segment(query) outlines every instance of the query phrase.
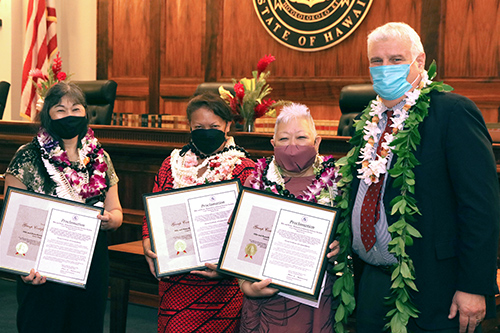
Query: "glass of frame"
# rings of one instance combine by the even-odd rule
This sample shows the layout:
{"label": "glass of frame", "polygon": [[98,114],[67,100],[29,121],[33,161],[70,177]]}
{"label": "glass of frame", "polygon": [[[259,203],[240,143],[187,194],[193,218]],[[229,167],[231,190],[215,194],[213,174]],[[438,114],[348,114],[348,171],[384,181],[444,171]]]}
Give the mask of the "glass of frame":
{"label": "glass of frame", "polygon": [[28,275],[32,267],[48,280],[78,287],[85,288],[88,275],[101,223],[97,216],[103,213],[103,208],[85,205],[85,204],[15,188],[9,187],[7,190],[0,225],[0,270],[23,275]]}
{"label": "glass of frame", "polygon": [[206,268],[203,263],[217,263],[228,228],[228,223],[236,203],[241,185],[238,179],[226,181],[143,195],[146,217],[149,230],[152,251],[156,253],[158,258],[154,260],[157,278]]}
{"label": "glass of frame", "polygon": [[221,273],[227,274],[250,281],[258,281],[268,278],[272,279],[271,287],[276,288],[283,292],[311,300],[318,299],[327,262],[328,245],[332,242],[336,227],[339,212],[334,208],[300,200],[287,198],[267,192],[244,188],[240,194],[220,257],[218,269]]}

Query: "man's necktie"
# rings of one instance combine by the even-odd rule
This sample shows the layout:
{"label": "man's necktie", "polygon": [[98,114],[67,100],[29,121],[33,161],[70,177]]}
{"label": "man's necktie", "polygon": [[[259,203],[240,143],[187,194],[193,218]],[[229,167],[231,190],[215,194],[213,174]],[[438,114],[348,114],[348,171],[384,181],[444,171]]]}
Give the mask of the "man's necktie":
{"label": "man's necktie", "polygon": [[[376,241],[375,229],[375,225],[379,218],[380,214],[380,195],[382,186],[384,182],[385,173],[379,176],[379,182],[370,184],[365,195],[362,207],[361,208],[360,225],[362,242],[367,252],[373,247]],[[386,112],[387,114],[387,123],[385,128],[381,135],[377,149],[377,155],[380,155],[382,150],[382,145],[385,141],[385,133],[392,133],[392,117],[393,111],[390,110]],[[389,167],[387,164],[387,170]]]}

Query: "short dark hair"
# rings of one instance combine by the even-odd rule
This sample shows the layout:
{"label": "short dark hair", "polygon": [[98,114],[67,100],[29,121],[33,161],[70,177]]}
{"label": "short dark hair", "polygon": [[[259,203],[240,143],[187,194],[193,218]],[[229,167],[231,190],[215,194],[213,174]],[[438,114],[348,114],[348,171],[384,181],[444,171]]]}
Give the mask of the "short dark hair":
{"label": "short dark hair", "polygon": [[88,128],[88,116],[86,99],[81,89],[76,85],[72,83],[59,82],[49,89],[44,100],[42,109],[35,120],[57,141],[62,145],[63,145],[61,138],[56,134],[54,132],[51,127],[52,120],[49,113],[51,108],[59,103],[64,96],[68,97],[73,103],[82,105],[85,109],[85,116],[87,120],[87,125],[83,131],[79,135],[79,141],[86,135]]}
{"label": "short dark hair", "polygon": [[206,108],[214,112],[214,114],[218,116],[224,120],[224,121],[229,122],[233,120],[233,116],[231,110],[229,106],[220,96],[213,93],[207,93],[207,92],[196,96],[191,99],[188,103],[186,111],[188,120],[190,123],[191,119],[192,113],[201,108]]}

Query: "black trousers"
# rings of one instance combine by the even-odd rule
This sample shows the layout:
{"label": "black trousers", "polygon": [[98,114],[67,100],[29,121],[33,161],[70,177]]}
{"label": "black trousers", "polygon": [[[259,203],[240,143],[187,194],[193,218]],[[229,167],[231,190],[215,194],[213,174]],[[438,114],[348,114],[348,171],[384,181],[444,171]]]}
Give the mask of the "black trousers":
{"label": "black trousers", "polygon": [[[384,304],[385,297],[390,296],[390,288],[391,284],[390,275],[388,271],[371,265],[365,264],[360,277],[357,292],[356,321],[356,333],[371,333],[384,332],[384,327],[387,322],[385,317],[390,308]],[[407,327],[409,332],[418,333],[432,332],[433,333],[459,333],[458,326],[452,328],[433,330],[424,330],[417,326],[416,322],[411,318]],[[482,333],[480,325],[475,331],[475,333]]]}
{"label": "black trousers", "polygon": [[107,234],[100,230],[97,241],[87,281],[86,289],[61,284],[53,282],[47,282],[43,285],[36,286],[25,284],[19,277],[17,285],[17,297],[18,303],[17,322],[18,332],[23,333],[33,332],[50,333],[96,333],[103,332],[104,318],[106,306],[108,287],[109,263],[107,247]]}

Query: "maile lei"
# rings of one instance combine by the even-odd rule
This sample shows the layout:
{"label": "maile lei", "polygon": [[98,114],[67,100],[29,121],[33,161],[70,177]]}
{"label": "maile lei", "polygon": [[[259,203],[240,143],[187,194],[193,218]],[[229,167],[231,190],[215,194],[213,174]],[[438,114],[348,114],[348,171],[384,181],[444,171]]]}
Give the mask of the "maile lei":
{"label": "maile lei", "polygon": [[[189,150],[188,151],[177,149],[172,152],[170,161],[173,179],[173,188],[181,188],[190,186],[216,182],[223,180],[230,180],[232,177],[232,173],[237,164],[241,164],[241,159],[248,155],[244,149],[236,146],[232,137],[229,137],[223,150],[215,154],[208,156],[203,156],[203,161],[198,164],[197,154],[190,145],[186,146]],[[199,172],[205,168],[205,170],[200,176]]]}
{"label": "maile lei", "polygon": [[[386,327],[392,332],[406,332],[406,326],[410,317],[417,318],[419,313],[411,299],[410,291],[417,291],[413,261],[406,252],[406,246],[411,246],[414,238],[420,238],[422,234],[411,224],[416,222],[415,214],[420,214],[414,197],[415,185],[415,175],[412,169],[419,164],[414,155],[421,138],[417,127],[428,114],[431,91],[452,91],[451,87],[441,82],[430,81],[436,76],[436,65],[434,61],[427,72],[423,71],[421,83],[415,90],[406,94],[405,106],[394,119],[393,132],[388,138],[389,144],[384,147],[385,153],[375,158],[371,154],[374,144],[374,128],[379,117],[380,101],[373,101],[363,112],[360,119],[355,124],[356,132],[350,141],[353,147],[346,156],[338,160],[336,164],[342,177],[337,184],[340,191],[336,201],[341,209],[341,221],[337,230],[340,247],[338,262],[334,269],[340,277],[334,282],[333,295],[341,298],[335,317],[335,332],[344,332],[348,317],[355,309],[353,276],[351,258],[351,213],[350,202],[352,193],[351,184],[356,174],[368,184],[378,181],[379,175],[387,172],[394,179],[393,186],[400,189],[400,194],[390,202],[391,214],[397,216],[398,220],[387,228],[392,238],[389,244],[389,250],[399,262],[391,267],[391,293],[387,304],[392,307],[386,316],[388,320]],[[386,157],[392,151],[397,162],[388,171]],[[357,164],[362,164],[361,169],[357,169]]]}
{"label": "maile lei", "polygon": [[93,130],[89,128],[86,135],[82,139],[78,151],[79,159],[76,163],[72,163],[69,159],[66,151],[61,148],[58,141],[55,141],[42,127],[39,131],[34,141],[40,148],[42,160],[50,177],[56,183],[56,193],[58,197],[81,202],[85,202],[88,198],[99,197],[99,201],[103,201],[103,194],[107,187],[105,176],[106,176],[107,165],[104,158],[104,152],[94,134]]}
{"label": "maile lei", "polygon": [[[314,181],[296,198],[301,200],[314,202],[325,205],[334,206],[334,199],[337,194],[337,188],[336,183],[338,175],[335,165],[335,161],[331,156],[323,157],[318,155],[313,166],[315,177]],[[274,157],[266,159],[262,158],[257,161],[253,174],[254,178],[251,182],[252,189],[265,190],[287,197],[295,197],[287,190],[286,190],[281,168],[275,162]]]}

